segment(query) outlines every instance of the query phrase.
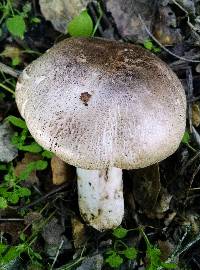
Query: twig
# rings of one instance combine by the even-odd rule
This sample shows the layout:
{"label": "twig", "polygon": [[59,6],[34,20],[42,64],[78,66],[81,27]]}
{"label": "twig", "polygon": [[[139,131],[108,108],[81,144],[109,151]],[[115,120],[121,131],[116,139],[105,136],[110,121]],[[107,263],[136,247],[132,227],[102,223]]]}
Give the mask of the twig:
{"label": "twig", "polygon": [[102,36],[103,34],[103,30],[100,24],[101,18],[102,20],[103,13],[102,9],[99,2],[98,4],[97,2],[97,9],[99,14],[97,17],[96,11],[91,3],[90,7],[89,5],[90,12],[91,12],[93,17],[95,21],[95,25],[93,31],[92,36],[94,36],[97,30],[97,28]]}
{"label": "twig", "polygon": [[0,71],[10,75],[16,78],[18,78],[21,73],[21,71],[17,70],[14,69],[0,62]]}
{"label": "twig", "polygon": [[85,250],[85,246],[84,246],[81,252],[80,257],[74,260],[70,263],[69,263],[66,265],[60,268],[55,269],[58,270],[69,270],[73,269],[74,266],[78,264],[86,258],[87,257],[83,256],[83,254]]}
{"label": "twig", "polygon": [[[192,71],[191,67],[188,67],[187,71],[186,69],[186,77],[188,92],[188,99],[191,99],[193,96],[193,84]],[[188,111],[189,127],[191,134],[192,132],[192,104],[190,103],[188,103]]]}
{"label": "twig", "polygon": [[61,242],[56,253],[56,255],[52,264],[50,270],[53,270],[53,268],[56,262],[62,247],[64,243],[64,240],[61,240]]}
{"label": "twig", "polygon": [[194,126],[192,126],[192,132],[193,138],[200,149],[200,136],[196,129],[195,130]]}
{"label": "twig", "polygon": [[46,194],[42,197],[30,204],[22,207],[18,207],[17,210],[22,210],[32,207],[37,204],[45,200],[52,195],[60,191],[65,188],[69,185],[68,182],[67,182],[55,189]]}
{"label": "twig", "polygon": [[186,195],[188,195],[190,190],[191,190],[194,179],[198,173],[200,169],[200,164],[199,164],[193,173],[191,178],[190,181],[190,185],[188,190],[188,194]]}
{"label": "twig", "polygon": [[140,14],[138,14],[138,18],[139,18],[146,31],[151,38],[165,51],[171,55],[181,60],[194,63],[200,63],[200,60],[194,60],[182,57],[175,54],[169,50],[158,41],[150,31],[146,25]]}
{"label": "twig", "polygon": [[14,95],[15,95],[15,92],[13,90],[1,83],[0,82],[0,87],[1,87],[10,93]]}
{"label": "twig", "polygon": [[178,6],[184,13],[185,11],[185,13],[187,17],[187,23],[191,29],[198,39],[200,38],[199,34],[196,32],[200,30],[199,29],[193,25],[190,21],[189,12],[175,0],[172,0],[174,4]]}
{"label": "twig", "polygon": [[181,170],[180,173],[180,175],[183,175],[188,166],[192,165],[192,164],[196,159],[200,157],[200,151],[199,151],[196,153],[195,154],[185,165]]}
{"label": "twig", "polygon": [[194,240],[190,242],[181,250],[177,253],[176,254],[177,258],[178,257],[183,253],[189,249],[191,247],[197,242],[200,240],[200,233]]}
{"label": "twig", "polygon": [[0,218],[0,222],[13,222],[24,221],[24,219],[22,218]]}
{"label": "twig", "polygon": [[194,97],[190,99],[187,99],[187,102],[194,102],[200,100],[200,96],[196,96],[198,97]]}
{"label": "twig", "polygon": [[[184,61],[186,60],[178,60],[176,61],[175,61],[169,64],[171,67],[178,65],[180,65],[186,62]],[[200,58],[200,54],[195,54],[197,55],[192,55],[190,56],[191,60],[193,60],[197,58]]]}
{"label": "twig", "polygon": [[180,254],[184,252],[186,249],[186,247],[182,249],[181,249],[183,241],[184,241],[188,233],[188,231],[189,227],[187,225],[186,230],[179,242],[175,249],[168,260],[165,262],[170,262],[174,261],[175,258],[179,256],[180,256]]}

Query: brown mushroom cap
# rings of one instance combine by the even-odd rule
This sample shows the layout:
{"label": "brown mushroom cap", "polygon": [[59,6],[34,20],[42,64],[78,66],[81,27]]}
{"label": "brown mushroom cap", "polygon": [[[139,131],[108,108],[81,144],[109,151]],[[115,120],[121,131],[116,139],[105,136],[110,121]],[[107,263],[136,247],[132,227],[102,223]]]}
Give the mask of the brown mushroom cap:
{"label": "brown mushroom cap", "polygon": [[16,101],[21,114],[24,118],[31,133],[38,143],[58,156],[69,164],[86,169],[102,169],[110,166],[127,169],[141,168],[160,161],[172,154],[178,147],[185,129],[186,100],[183,88],[178,78],[166,64],[149,52],[138,46],[108,40],[93,38],[69,38],[57,44],[28,66],[23,72],[18,81],[16,91]]}

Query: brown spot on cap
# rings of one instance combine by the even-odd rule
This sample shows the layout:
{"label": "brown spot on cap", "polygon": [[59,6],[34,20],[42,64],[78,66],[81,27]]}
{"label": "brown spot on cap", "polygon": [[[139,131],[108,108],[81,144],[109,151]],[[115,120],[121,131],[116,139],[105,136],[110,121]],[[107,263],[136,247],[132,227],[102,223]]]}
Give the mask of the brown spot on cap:
{"label": "brown spot on cap", "polygon": [[88,101],[90,100],[91,96],[92,95],[87,92],[83,92],[82,94],[81,92],[80,99],[86,107],[87,105],[88,107]]}

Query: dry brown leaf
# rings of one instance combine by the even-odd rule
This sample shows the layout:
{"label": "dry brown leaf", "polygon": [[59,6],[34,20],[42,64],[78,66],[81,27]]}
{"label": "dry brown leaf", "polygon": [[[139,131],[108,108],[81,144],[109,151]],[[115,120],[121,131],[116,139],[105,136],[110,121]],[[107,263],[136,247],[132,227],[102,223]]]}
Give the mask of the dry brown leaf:
{"label": "dry brown leaf", "polygon": [[194,103],[192,106],[192,122],[195,127],[198,127],[200,123],[200,110],[199,103]]}
{"label": "dry brown leaf", "polygon": [[33,211],[31,211],[26,214],[28,215],[25,215],[24,220],[24,221],[26,225],[30,225],[37,222],[37,224],[40,220],[41,222],[42,216],[39,212]]}
{"label": "dry brown leaf", "polygon": [[167,7],[160,7],[158,11],[158,14],[154,29],[154,32],[153,32],[157,40],[164,45],[171,45],[179,43],[182,41],[182,37],[179,29],[176,28],[176,17],[174,13],[170,7],[166,6]]}
{"label": "dry brown leaf", "polygon": [[158,240],[158,244],[159,248],[161,251],[161,260],[165,261],[166,260],[168,259],[173,252],[175,248],[175,246],[169,241],[168,240],[164,241]]}
{"label": "dry brown leaf", "polygon": [[[33,154],[33,153],[26,152],[23,159],[19,162],[17,164],[14,170],[15,174],[15,175],[19,177],[22,171],[26,169],[27,165],[30,163],[41,159],[41,155],[37,154]],[[36,174],[36,172],[35,170],[31,172],[27,180],[26,179],[26,184],[30,184],[32,186],[34,184],[38,184],[39,180]]]}
{"label": "dry brown leaf", "polygon": [[83,247],[84,243],[85,245],[86,240],[85,225],[82,223],[81,222],[78,218],[74,217],[72,217],[71,220],[72,228],[73,240],[74,246],[75,248],[79,248]]}
{"label": "dry brown leaf", "polygon": [[136,201],[145,212],[149,213],[150,211],[153,212],[156,205],[159,193],[161,188],[160,179],[159,168],[158,164],[154,164],[154,165],[141,169],[136,170],[132,170],[133,186],[133,190],[132,190],[134,197]]}
{"label": "dry brown leaf", "polygon": [[51,159],[52,177],[52,181],[54,185],[60,185],[64,183],[64,182],[71,181],[74,177],[74,167],[66,163],[59,158],[54,155],[52,159]]}
{"label": "dry brown leaf", "polygon": [[22,61],[22,53],[20,49],[18,47],[7,45],[3,51],[3,52],[0,53],[0,56],[7,57],[11,59],[12,61],[12,65],[15,65],[13,66],[20,64]]}
{"label": "dry brown leaf", "polygon": [[17,244],[19,240],[19,235],[24,226],[23,222],[5,222],[0,224],[0,230],[3,237],[4,232],[5,233],[11,237],[11,239],[10,240],[12,245]]}

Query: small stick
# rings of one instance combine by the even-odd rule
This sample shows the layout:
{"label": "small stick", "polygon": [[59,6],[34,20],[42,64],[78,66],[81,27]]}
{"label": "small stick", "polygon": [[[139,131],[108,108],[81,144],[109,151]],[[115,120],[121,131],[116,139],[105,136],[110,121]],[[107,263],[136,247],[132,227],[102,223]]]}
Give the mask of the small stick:
{"label": "small stick", "polygon": [[198,131],[193,127],[195,126],[192,126],[192,133],[194,134],[192,134],[195,141],[199,148],[200,148],[200,135]]}
{"label": "small stick", "polygon": [[16,78],[18,78],[21,73],[21,71],[17,70],[14,69],[0,62],[0,71],[10,75]]}
{"label": "small stick", "polygon": [[64,240],[61,240],[61,242],[56,253],[54,260],[51,266],[50,270],[53,270],[53,268],[56,262],[62,247],[64,243]]}
{"label": "small stick", "polygon": [[68,187],[69,183],[68,185],[68,182],[67,182],[55,189],[46,194],[42,197],[30,204],[22,207],[18,207],[17,210],[19,210],[23,209],[23,210],[31,207],[47,199],[52,195],[58,192],[67,187]]}
{"label": "small stick", "polygon": [[180,172],[180,176],[181,174],[182,176],[187,168],[188,167],[191,165],[192,165],[193,162],[200,157],[200,150],[196,153],[195,154],[185,165],[181,170]]}
{"label": "small stick", "polygon": [[22,218],[0,218],[0,222],[13,222],[24,221],[24,219]]}
{"label": "small stick", "polygon": [[[191,67],[188,67],[187,71],[186,69],[186,78],[188,90],[188,99],[192,99],[193,97],[193,82],[192,71]],[[189,128],[191,133],[193,132],[192,125],[192,105],[189,101],[188,106],[188,112],[189,124]]]}
{"label": "small stick", "polygon": [[[178,60],[176,61],[175,61],[169,64],[169,65],[172,69],[174,66],[180,65],[185,63],[185,60]],[[194,59],[200,58],[200,54],[195,54],[197,55],[191,55],[190,58],[192,60],[196,60]]]}
{"label": "small stick", "polygon": [[150,31],[146,25],[140,14],[138,14],[138,18],[139,18],[143,26],[150,37],[165,51],[171,55],[181,60],[194,63],[200,63],[200,61],[198,60],[194,60],[179,56],[175,54],[169,50],[158,41]]}

